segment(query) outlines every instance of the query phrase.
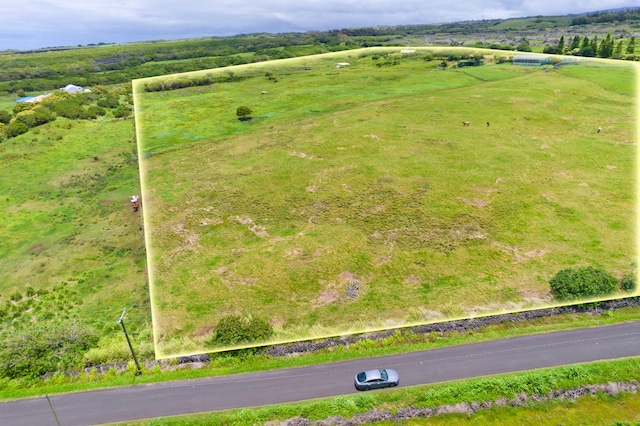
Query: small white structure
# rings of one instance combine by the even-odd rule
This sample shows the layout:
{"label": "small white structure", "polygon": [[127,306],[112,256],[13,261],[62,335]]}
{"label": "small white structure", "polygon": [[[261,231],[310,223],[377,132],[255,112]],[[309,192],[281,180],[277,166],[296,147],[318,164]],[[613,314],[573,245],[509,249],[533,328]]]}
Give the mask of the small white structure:
{"label": "small white structure", "polygon": [[349,66],[351,64],[346,62],[345,62],[341,62],[336,65],[336,68],[340,68],[345,66]]}
{"label": "small white structure", "polygon": [[416,50],[414,49],[405,49],[400,51],[401,54],[411,54],[416,52]]}
{"label": "small white structure", "polygon": [[88,89],[83,89],[82,87],[73,85],[74,84],[69,84],[63,88],[60,89],[60,90],[70,94],[82,93],[86,92],[90,92],[90,90]]}

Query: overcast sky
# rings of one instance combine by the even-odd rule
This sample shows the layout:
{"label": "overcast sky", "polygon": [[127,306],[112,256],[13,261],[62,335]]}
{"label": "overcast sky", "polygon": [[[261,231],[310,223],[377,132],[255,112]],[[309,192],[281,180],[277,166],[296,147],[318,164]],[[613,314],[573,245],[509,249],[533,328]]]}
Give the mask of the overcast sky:
{"label": "overcast sky", "polygon": [[380,25],[420,24],[543,15],[560,15],[640,5],[638,0],[401,0],[156,0],[0,0],[0,50],[110,43],[232,35],[261,32],[277,33],[352,28]]}

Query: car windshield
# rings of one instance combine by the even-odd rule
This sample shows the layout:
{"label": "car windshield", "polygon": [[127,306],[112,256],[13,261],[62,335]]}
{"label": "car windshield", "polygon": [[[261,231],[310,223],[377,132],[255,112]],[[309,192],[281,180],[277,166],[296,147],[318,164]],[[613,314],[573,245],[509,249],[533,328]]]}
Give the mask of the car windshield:
{"label": "car windshield", "polygon": [[388,377],[386,370],[382,369],[380,369],[381,379],[385,381],[389,378]]}
{"label": "car windshield", "polygon": [[362,372],[358,374],[357,379],[360,382],[364,382],[366,380],[366,376],[365,372]]}

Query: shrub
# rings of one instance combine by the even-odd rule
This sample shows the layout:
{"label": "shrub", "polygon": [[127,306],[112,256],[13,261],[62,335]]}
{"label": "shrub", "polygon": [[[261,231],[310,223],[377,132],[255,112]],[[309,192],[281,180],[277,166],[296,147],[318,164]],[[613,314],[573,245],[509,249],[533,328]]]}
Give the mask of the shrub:
{"label": "shrub", "polygon": [[9,123],[12,117],[12,114],[7,111],[0,111],[0,123],[6,124],[10,124]]}
{"label": "shrub", "polygon": [[17,103],[13,108],[12,110],[14,114],[15,115],[16,115],[21,112],[24,111],[31,109],[34,105],[33,103],[23,102],[19,103]]}
{"label": "shrub", "polygon": [[132,111],[130,107],[126,105],[120,105],[119,107],[114,110],[113,111],[114,117],[118,118],[122,118],[127,117],[131,114],[131,110]]}
{"label": "shrub", "polygon": [[81,366],[83,353],[97,341],[96,336],[86,327],[76,322],[54,323],[51,322],[26,326],[22,329],[12,331],[11,338],[2,335],[3,344],[0,348],[0,376],[10,378],[35,378],[40,377],[47,373],[74,368]]}
{"label": "shrub", "polygon": [[590,266],[577,269],[566,269],[557,273],[549,282],[553,296],[558,300],[562,301],[575,300],[585,298],[609,295],[613,293],[619,288],[619,284],[615,277],[605,271],[597,269]]}
{"label": "shrub", "polygon": [[112,109],[117,107],[120,105],[119,100],[119,95],[109,93],[105,97],[101,97],[97,102],[97,106],[104,108],[108,108]]}
{"label": "shrub", "polygon": [[636,288],[636,279],[635,275],[624,275],[620,281],[620,286],[623,291],[632,292],[634,292]]}
{"label": "shrub", "polygon": [[239,344],[265,341],[273,334],[273,330],[270,324],[266,321],[260,318],[253,318],[246,320],[237,315],[229,315],[221,319],[215,329],[215,331],[209,343],[216,345],[235,345]]}
{"label": "shrub", "polygon": [[88,109],[89,114],[94,118],[98,116],[102,116],[106,115],[106,113],[105,109],[101,107],[96,105],[91,105]]}
{"label": "shrub", "polygon": [[250,115],[254,112],[253,111],[250,107],[246,106],[241,106],[237,108],[236,114],[240,120],[246,120],[250,119]]}
{"label": "shrub", "polygon": [[88,111],[81,105],[81,101],[79,97],[75,98],[69,98],[60,100],[60,101],[48,103],[50,107],[54,112],[60,116],[71,119],[86,119],[90,118]]}
{"label": "shrub", "polygon": [[4,132],[7,138],[11,138],[25,133],[28,132],[29,128],[27,125],[21,122],[15,122],[10,124],[6,127]]}

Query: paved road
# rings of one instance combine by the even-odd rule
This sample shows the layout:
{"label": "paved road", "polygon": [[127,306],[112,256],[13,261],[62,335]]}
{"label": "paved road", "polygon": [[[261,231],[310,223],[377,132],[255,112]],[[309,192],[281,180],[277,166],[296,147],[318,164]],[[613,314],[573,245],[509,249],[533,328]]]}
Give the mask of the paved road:
{"label": "paved road", "polygon": [[[401,386],[423,384],[472,377],[605,359],[640,356],[640,321],[615,325],[528,336],[383,357],[356,360],[309,367],[157,384],[139,385],[123,388],[50,396],[50,401],[62,426],[89,425],[234,408],[287,402],[354,393],[353,376],[358,371],[383,366],[396,369],[400,373]],[[35,398],[0,403],[0,425],[25,426],[57,424],[50,405],[46,398]]]}

